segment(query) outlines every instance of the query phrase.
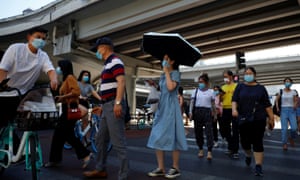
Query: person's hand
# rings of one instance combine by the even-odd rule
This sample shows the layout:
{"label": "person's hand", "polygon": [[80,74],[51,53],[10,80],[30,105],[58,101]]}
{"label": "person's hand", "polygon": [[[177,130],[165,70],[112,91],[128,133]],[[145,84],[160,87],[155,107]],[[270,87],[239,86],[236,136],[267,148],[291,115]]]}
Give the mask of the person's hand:
{"label": "person's hand", "polygon": [[274,116],[270,118],[269,116],[268,124],[268,128],[269,130],[273,130],[275,125],[274,120]]}
{"label": "person's hand", "polygon": [[50,82],[50,86],[52,90],[57,90],[58,84],[57,80],[51,80]]}
{"label": "person's hand", "polygon": [[95,107],[92,109],[92,113],[98,115],[99,117],[102,113],[102,107]]}
{"label": "person's hand", "polygon": [[114,107],[114,114],[117,119],[121,118],[122,112],[122,105],[120,104],[115,104]]}
{"label": "person's hand", "polygon": [[166,65],[165,67],[164,65],[163,70],[166,74],[169,73],[169,69]]}
{"label": "person's hand", "polygon": [[62,102],[63,98],[63,96],[56,96],[55,99],[56,102]]}
{"label": "person's hand", "polygon": [[232,116],[234,117],[238,117],[238,111],[236,110],[232,110]]}

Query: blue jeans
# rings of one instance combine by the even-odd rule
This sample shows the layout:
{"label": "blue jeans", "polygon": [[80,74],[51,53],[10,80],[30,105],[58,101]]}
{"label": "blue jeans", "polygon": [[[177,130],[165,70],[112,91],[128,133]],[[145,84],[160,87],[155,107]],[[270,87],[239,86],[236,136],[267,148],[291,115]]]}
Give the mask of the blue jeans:
{"label": "blue jeans", "polygon": [[280,115],[281,121],[281,132],[282,142],[283,144],[287,144],[287,140],[288,122],[289,122],[291,128],[290,131],[290,135],[292,139],[295,139],[296,137],[297,124],[296,115],[296,110],[292,107],[282,107],[281,110],[281,117]]}

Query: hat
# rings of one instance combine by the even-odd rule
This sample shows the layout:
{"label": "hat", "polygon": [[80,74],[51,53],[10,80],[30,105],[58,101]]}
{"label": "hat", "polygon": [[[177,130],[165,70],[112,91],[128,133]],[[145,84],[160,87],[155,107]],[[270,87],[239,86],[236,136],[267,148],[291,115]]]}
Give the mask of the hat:
{"label": "hat", "polygon": [[113,49],[113,44],[110,38],[106,37],[102,37],[102,38],[97,39],[96,43],[92,49],[91,50],[91,51],[96,52],[99,45],[108,45],[112,47]]}

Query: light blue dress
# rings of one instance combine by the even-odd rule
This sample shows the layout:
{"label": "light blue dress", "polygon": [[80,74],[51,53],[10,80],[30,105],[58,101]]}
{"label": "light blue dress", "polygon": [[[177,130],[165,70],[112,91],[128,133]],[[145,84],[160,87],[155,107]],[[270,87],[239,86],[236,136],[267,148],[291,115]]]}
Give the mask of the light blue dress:
{"label": "light blue dress", "polygon": [[159,84],[161,93],[160,100],[158,105],[158,109],[156,112],[153,124],[152,129],[148,142],[147,146],[154,149],[166,151],[181,150],[186,150],[188,149],[183,122],[183,120],[180,108],[178,97],[178,90],[180,79],[180,71],[173,71],[169,74],[171,74],[171,79],[177,82],[177,86],[172,92],[167,89],[165,73],[161,75]]}

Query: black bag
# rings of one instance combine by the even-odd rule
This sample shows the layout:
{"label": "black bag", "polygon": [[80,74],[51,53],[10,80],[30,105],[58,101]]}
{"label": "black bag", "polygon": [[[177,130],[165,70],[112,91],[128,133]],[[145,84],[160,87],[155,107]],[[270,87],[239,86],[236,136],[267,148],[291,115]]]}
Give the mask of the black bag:
{"label": "black bag", "polygon": [[278,100],[278,103],[279,111],[277,111],[276,104],[276,99],[274,102],[273,109],[273,113],[278,116],[280,117],[280,113],[281,103],[281,98],[283,91],[282,93],[282,89],[280,89],[280,95],[278,96],[280,96]]}
{"label": "black bag", "polygon": [[130,108],[128,104],[127,92],[125,88],[125,106],[126,104],[125,113],[125,118],[124,116],[125,123],[128,123],[131,119]]}
{"label": "black bag", "polygon": [[194,119],[195,112],[195,108],[196,110],[195,106],[197,98],[197,96],[198,88],[196,88],[194,100],[192,110],[192,116]]}

